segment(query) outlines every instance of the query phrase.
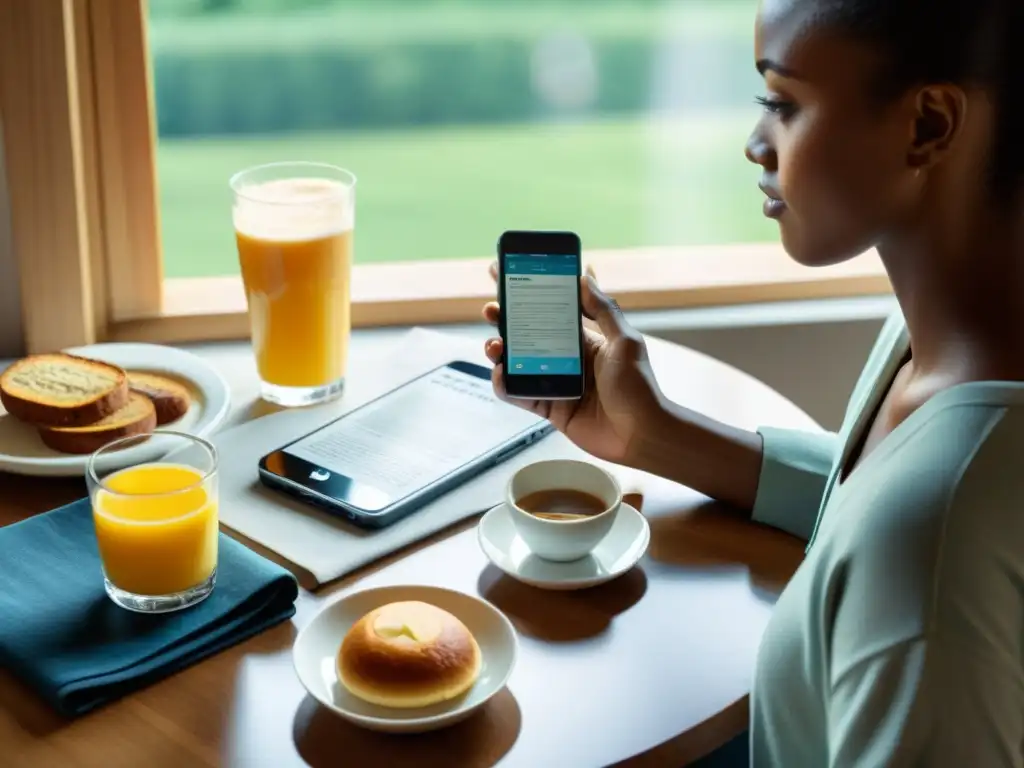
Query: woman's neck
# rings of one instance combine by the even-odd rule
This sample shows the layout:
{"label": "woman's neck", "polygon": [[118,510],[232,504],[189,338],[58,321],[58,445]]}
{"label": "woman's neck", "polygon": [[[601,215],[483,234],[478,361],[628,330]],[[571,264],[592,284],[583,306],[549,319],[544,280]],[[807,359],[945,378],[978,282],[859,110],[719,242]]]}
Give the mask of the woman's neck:
{"label": "woman's neck", "polygon": [[974,224],[964,227],[966,217],[962,209],[955,215],[934,216],[935,225],[919,227],[912,233],[878,247],[908,327],[913,353],[915,377],[933,379],[950,385],[964,381],[995,379],[1024,380],[1024,216],[1012,217],[987,210],[970,217]]}

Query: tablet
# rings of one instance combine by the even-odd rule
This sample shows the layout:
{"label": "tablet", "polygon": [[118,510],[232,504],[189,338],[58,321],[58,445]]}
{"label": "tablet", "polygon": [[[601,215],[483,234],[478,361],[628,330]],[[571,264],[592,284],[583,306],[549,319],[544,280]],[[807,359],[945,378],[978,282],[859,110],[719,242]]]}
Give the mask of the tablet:
{"label": "tablet", "polygon": [[270,487],[292,494],[362,526],[379,528],[396,522],[458,485],[515,455],[553,430],[549,421],[502,401],[493,394],[490,368],[463,361],[454,361],[422,375],[260,459],[260,479]]}

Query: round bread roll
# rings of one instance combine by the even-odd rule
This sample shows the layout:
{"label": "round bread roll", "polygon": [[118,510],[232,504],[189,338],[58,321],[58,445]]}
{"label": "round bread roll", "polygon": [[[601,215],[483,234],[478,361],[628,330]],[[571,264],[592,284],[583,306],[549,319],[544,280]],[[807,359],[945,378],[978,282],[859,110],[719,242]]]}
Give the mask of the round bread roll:
{"label": "round bread roll", "polygon": [[338,656],[337,669],[341,683],[351,694],[369,703],[392,708],[419,708],[456,698],[470,689],[479,677],[482,659],[479,646],[467,627],[453,615],[435,606],[420,601],[408,601],[387,604],[371,611],[354,624],[344,638]]}

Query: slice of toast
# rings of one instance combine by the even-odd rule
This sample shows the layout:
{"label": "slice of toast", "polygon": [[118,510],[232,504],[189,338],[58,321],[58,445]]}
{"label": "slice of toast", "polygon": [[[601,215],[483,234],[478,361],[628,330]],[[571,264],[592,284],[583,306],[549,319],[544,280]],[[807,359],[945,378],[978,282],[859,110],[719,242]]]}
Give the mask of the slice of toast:
{"label": "slice of toast", "polygon": [[39,433],[42,440],[49,448],[63,453],[76,454],[89,454],[117,439],[138,435],[152,434],[157,424],[156,410],[152,401],[142,393],[130,392],[128,403],[125,407],[96,423],[88,426],[76,428],[40,428]]}
{"label": "slice of toast", "polygon": [[97,422],[116,412],[128,403],[129,392],[126,372],[118,366],[64,353],[31,355],[16,362],[0,375],[0,402],[13,417],[37,426],[54,427],[81,427]]}
{"label": "slice of toast", "polygon": [[158,427],[178,420],[187,413],[191,403],[192,397],[187,387],[171,378],[157,374],[128,371],[129,385],[131,390],[145,395],[152,400],[156,410]]}

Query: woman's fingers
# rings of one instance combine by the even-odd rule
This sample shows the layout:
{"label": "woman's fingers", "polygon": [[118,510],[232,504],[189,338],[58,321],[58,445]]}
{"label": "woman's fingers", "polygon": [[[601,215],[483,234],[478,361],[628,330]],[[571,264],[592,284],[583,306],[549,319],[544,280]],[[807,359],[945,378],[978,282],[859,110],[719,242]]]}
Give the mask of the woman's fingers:
{"label": "woman's fingers", "polygon": [[601,333],[595,322],[585,318],[584,323],[583,335],[584,341],[584,346],[592,352],[596,352],[604,341],[605,337]]}
{"label": "woman's fingers", "polygon": [[[492,370],[492,385],[496,396],[503,401],[507,401],[507,394],[505,389],[502,366],[495,364],[495,366]],[[488,349],[488,357],[490,357],[490,352]]]}
{"label": "woman's fingers", "polygon": [[483,314],[485,321],[494,326],[497,326],[500,320],[500,305],[496,302],[489,302],[484,305]]}
{"label": "woman's fingers", "polygon": [[616,301],[602,291],[593,277],[585,277],[582,281],[582,308],[586,317],[595,320],[601,332],[606,338],[613,339],[634,335]]}
{"label": "woman's fingers", "polygon": [[503,344],[501,340],[497,338],[490,338],[485,343],[485,353],[488,358],[494,365],[498,365],[502,361],[503,348]]}

